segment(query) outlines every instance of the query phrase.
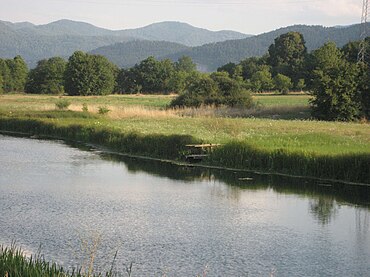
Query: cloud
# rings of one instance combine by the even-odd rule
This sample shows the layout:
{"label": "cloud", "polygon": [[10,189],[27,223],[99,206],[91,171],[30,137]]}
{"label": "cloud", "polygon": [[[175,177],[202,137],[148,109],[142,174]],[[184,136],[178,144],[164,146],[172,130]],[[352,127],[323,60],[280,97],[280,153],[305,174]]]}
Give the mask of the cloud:
{"label": "cloud", "polygon": [[360,19],[362,7],[362,1],[360,0],[324,0],[322,1],[313,1],[311,6],[310,4],[310,6],[313,11],[316,11],[321,13],[330,17],[353,16],[358,16]]}

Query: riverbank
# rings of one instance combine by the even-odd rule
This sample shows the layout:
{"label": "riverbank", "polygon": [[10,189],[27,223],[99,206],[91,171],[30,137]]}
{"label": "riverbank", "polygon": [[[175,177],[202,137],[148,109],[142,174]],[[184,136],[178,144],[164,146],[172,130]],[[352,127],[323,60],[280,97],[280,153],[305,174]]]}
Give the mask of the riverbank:
{"label": "riverbank", "polygon": [[[222,144],[206,160],[202,161],[202,165],[233,168],[308,177],[331,179],[352,182],[369,183],[370,177],[369,169],[370,159],[370,129],[368,123],[349,123],[306,120],[275,120],[279,118],[295,118],[306,117],[309,96],[304,94],[294,95],[254,95],[255,99],[263,109],[253,111],[223,110],[208,108],[193,110],[169,110],[165,108],[174,96],[162,95],[116,95],[97,97],[61,97],[71,103],[67,111],[55,110],[55,104],[62,99],[58,96],[14,94],[15,95],[0,95],[0,130],[22,132],[34,135],[52,136],[64,139],[96,144],[120,153],[163,159],[173,160],[182,162],[189,150],[184,145],[202,143]],[[104,107],[111,111],[104,115],[98,115],[99,107]],[[250,117],[254,113],[262,118]]]}
{"label": "riverbank", "polygon": [[370,145],[367,136],[369,131],[360,124],[337,123],[304,121],[282,121],[247,119],[167,117],[159,118],[143,116],[114,120],[106,117],[84,112],[62,111],[15,111],[0,113],[0,130],[27,133],[33,135],[53,136],[64,139],[97,144],[117,152],[128,154],[146,156],[155,158],[182,161],[188,150],[185,145],[200,143],[219,143],[223,145],[215,150],[201,163],[206,165],[277,173],[346,181],[358,183],[369,183]]}

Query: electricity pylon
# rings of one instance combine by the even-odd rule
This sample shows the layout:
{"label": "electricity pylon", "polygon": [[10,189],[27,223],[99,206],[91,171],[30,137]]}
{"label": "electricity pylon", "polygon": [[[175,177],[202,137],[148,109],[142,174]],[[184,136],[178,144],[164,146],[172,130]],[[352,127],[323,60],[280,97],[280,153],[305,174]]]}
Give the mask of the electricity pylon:
{"label": "electricity pylon", "polygon": [[365,39],[368,35],[367,28],[368,28],[367,24],[368,18],[368,0],[363,0],[363,4],[361,21],[361,25],[360,46],[358,56],[358,62],[366,63],[366,56],[370,54],[368,53],[366,53],[367,44]]}

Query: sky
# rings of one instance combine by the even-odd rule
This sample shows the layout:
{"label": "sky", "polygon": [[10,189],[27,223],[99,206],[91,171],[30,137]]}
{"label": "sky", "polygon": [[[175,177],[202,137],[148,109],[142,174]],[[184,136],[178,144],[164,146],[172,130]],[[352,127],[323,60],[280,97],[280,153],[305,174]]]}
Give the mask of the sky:
{"label": "sky", "polygon": [[152,23],[164,21],[177,21],[189,23],[194,26],[214,30],[232,30],[250,34],[258,34],[294,24],[301,24],[331,26],[359,23],[361,18],[362,0],[228,0],[105,0],[0,0],[0,20],[15,22],[22,22],[26,21],[36,24],[44,24],[61,19],[68,19],[87,22],[100,27],[116,30],[141,27]]}

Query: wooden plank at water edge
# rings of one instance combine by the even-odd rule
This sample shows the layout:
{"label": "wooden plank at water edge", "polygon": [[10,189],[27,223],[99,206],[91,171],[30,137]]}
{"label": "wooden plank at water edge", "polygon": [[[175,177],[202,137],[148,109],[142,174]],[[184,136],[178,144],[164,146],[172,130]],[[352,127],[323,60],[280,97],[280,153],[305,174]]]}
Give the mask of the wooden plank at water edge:
{"label": "wooden plank at water edge", "polygon": [[187,147],[191,148],[195,148],[208,149],[206,148],[212,149],[212,148],[221,146],[221,144],[191,144],[189,145],[184,145]]}
{"label": "wooden plank at water edge", "polygon": [[203,157],[204,158],[209,156],[205,154],[195,154],[193,155],[186,155],[185,157],[186,161],[191,162],[198,162],[202,161]]}

